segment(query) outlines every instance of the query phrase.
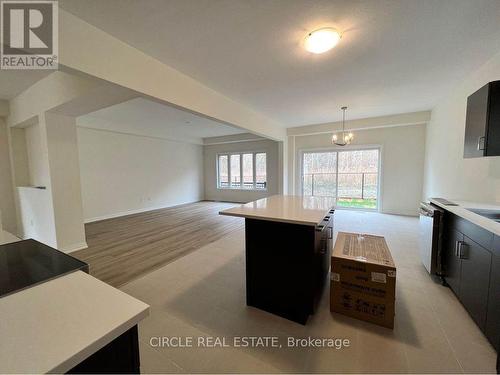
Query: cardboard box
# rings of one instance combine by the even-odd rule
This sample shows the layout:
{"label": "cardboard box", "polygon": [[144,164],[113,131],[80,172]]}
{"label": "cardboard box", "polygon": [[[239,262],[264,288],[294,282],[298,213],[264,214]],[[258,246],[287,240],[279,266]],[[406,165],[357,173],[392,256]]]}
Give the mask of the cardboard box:
{"label": "cardboard box", "polygon": [[396,268],[384,237],[363,234],[339,232],[331,258],[331,273],[330,306],[331,311],[341,313],[362,320],[393,329],[394,325],[396,274]]}

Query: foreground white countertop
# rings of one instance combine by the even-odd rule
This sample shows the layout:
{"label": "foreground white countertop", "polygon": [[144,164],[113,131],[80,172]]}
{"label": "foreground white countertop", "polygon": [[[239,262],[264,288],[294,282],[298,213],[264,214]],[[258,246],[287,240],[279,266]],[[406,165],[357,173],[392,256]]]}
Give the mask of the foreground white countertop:
{"label": "foreground white countertop", "polygon": [[0,373],[45,373],[49,372],[64,373],[134,326],[149,314],[149,306],[138,300],[81,271],[77,271],[0,299]]}
{"label": "foreground white countertop", "polygon": [[431,198],[430,202],[435,205],[442,208],[475,224],[495,234],[500,236],[500,224],[492,220],[467,210],[467,208],[477,209],[500,210],[500,204],[479,203],[475,202],[448,199],[449,201],[458,205],[459,206],[452,206],[444,204]]}
{"label": "foreground white countertop", "polygon": [[335,202],[335,198],[319,197],[310,197],[287,195],[275,195],[270,197],[261,199],[236,207],[221,211],[221,215],[233,216],[258,219],[314,226],[319,224],[328,213],[330,209],[334,208]]}

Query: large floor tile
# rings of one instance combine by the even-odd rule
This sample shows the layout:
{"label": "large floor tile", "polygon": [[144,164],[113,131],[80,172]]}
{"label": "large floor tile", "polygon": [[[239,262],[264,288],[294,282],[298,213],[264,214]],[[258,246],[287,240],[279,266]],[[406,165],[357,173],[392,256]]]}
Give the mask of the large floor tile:
{"label": "large floor tile", "polygon": [[[244,230],[237,231],[122,287],[122,290],[151,304],[151,315],[139,327],[143,372],[234,373],[361,373],[434,373],[495,372],[496,353],[449,288],[430,278],[420,261],[418,250],[418,220],[414,218],[361,212],[336,211],[335,230],[385,235],[397,266],[397,282],[395,326],[392,330],[331,312],[329,308],[329,287],[326,287],[317,311],[304,326],[245,305],[245,286]],[[151,337],[164,337],[197,338],[213,337],[227,340],[230,346],[213,348],[201,347],[180,348],[170,347],[151,347]],[[305,339],[310,337],[348,340],[349,345],[340,348],[322,347],[288,347],[288,340]],[[275,336],[282,347],[238,347],[232,344],[234,338],[242,336]]]}

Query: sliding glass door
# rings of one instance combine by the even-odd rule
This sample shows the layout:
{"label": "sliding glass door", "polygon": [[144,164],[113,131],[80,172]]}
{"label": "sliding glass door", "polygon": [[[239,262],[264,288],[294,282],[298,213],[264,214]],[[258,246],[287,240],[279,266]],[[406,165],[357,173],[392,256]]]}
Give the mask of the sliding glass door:
{"label": "sliding glass door", "polygon": [[302,169],[302,194],[308,196],[336,197],[338,206],[355,208],[378,209],[379,171],[379,149],[367,149],[365,150],[329,151],[303,152]]}

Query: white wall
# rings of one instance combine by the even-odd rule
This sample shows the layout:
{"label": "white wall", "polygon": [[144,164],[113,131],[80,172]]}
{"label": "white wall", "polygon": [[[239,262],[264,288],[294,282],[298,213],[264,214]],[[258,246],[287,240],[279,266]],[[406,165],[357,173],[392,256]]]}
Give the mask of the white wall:
{"label": "white wall", "polygon": [[41,120],[45,125],[48,148],[48,159],[50,167],[50,177],[57,242],[58,249],[68,252],[87,247],[83,222],[80,174],[77,147],[76,118],[52,113],[46,113],[41,116]]}
{"label": "white wall", "polygon": [[[279,193],[280,179],[280,169],[279,164],[280,160],[279,153],[280,151],[278,142],[269,140],[264,140],[260,141],[251,141],[206,145],[204,147],[205,195],[205,199],[209,200],[235,202],[248,202]],[[259,191],[223,189],[218,189],[217,185],[216,162],[218,153],[231,152],[244,152],[246,151],[262,151],[267,153],[266,159],[267,167],[267,182],[268,186],[266,191]]]}
{"label": "white wall", "polygon": [[[25,239],[32,238],[51,246],[58,248],[53,203],[53,199],[50,175],[48,147],[48,143],[45,123],[36,115],[36,122],[25,128],[11,128],[12,134],[12,141],[11,148],[14,161],[14,178],[16,182],[16,197],[18,221],[18,236]],[[36,189],[30,185],[45,186],[46,189]],[[25,143],[21,144],[24,137]],[[22,147],[13,147],[22,145]]]}
{"label": "white wall", "polygon": [[43,135],[41,132],[41,127],[37,124],[24,128],[25,133],[27,157],[28,175],[29,176],[28,185],[33,186],[45,186],[47,183],[46,179],[49,174],[48,170],[49,166],[44,163],[44,158],[41,157],[43,151],[42,140]]}
{"label": "white wall", "polygon": [[19,223],[18,236],[25,239],[32,238],[50,246],[57,248],[57,241],[55,223],[53,208],[52,196],[49,189],[43,190],[30,187],[16,187],[18,205]]}
{"label": "white wall", "polygon": [[[425,140],[425,124],[417,125],[380,128],[367,130],[356,130],[352,148],[361,148],[365,145],[376,146],[381,146],[382,175],[380,184],[381,198],[381,204],[380,211],[386,213],[409,215],[417,215],[419,204],[421,198]],[[289,178],[293,179],[290,189],[295,194],[301,195],[301,166],[300,159],[302,150],[327,149],[334,149],[331,143],[331,134],[317,134],[289,137],[288,145],[289,151]]]}
{"label": "white wall", "polygon": [[164,207],[203,200],[203,153],[202,146],[151,137],[132,135],[101,130],[78,127],[77,133],[81,176],[84,218],[86,222]]}
{"label": "white wall", "polygon": [[[93,80],[57,71],[37,82],[14,98],[9,101],[9,114],[7,121],[10,131],[10,151],[13,162],[13,175],[16,187],[15,193],[18,225],[17,234],[24,238],[33,238],[63,251],[69,251],[86,246],[84,241],[83,222],[76,222],[80,214],[76,210],[71,220],[65,220],[63,210],[71,210],[81,204],[79,195],[74,193],[73,187],[80,182],[70,180],[76,176],[73,161],[77,156],[76,142],[66,133],[62,136],[50,131],[53,119],[47,120],[46,116],[47,112],[79,97],[100,85]],[[57,191],[65,191],[64,184],[70,189],[64,194],[54,194],[53,188]],[[27,185],[45,185],[45,190],[35,189]],[[66,168],[59,168],[63,163]],[[68,202],[67,199],[76,199]],[[68,172],[67,176],[61,174]]]}
{"label": "white wall", "polygon": [[11,175],[11,167],[8,143],[7,127],[4,119],[0,116],[0,216],[1,214],[0,222],[2,222],[4,229],[12,233],[16,233],[16,215],[13,190],[13,185]]}
{"label": "white wall", "polygon": [[467,77],[465,77],[461,86],[454,89],[452,93],[434,108],[427,132],[424,187],[423,198],[436,197],[441,197],[484,202],[500,202],[500,157],[492,157],[469,159],[463,158],[465,124],[467,97],[481,87],[490,81],[500,80],[500,52],[491,60]]}
{"label": "white wall", "polygon": [[[63,251],[68,252],[87,247],[82,214],[79,169],[76,136],[76,122],[74,118],[47,112],[36,116],[37,122],[25,128],[11,128],[11,138],[12,154],[17,162],[13,162],[16,184],[18,223],[18,236],[25,238],[32,238]],[[38,189],[33,186],[42,186],[46,189]],[[25,143],[20,142],[24,136]],[[24,176],[28,170],[28,177]]]}

